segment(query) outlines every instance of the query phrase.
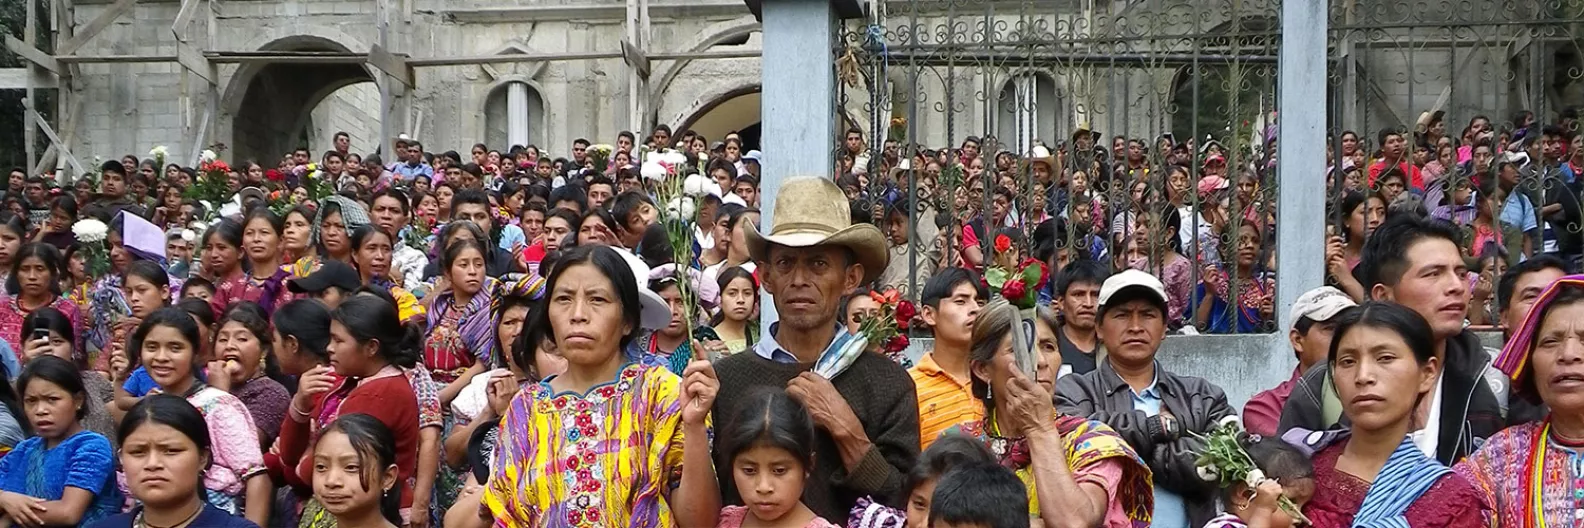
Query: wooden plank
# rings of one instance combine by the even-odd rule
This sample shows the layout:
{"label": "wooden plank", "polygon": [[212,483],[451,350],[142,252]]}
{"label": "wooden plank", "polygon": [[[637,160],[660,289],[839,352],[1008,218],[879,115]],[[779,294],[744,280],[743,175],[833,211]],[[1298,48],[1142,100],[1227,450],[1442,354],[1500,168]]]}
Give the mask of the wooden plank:
{"label": "wooden plank", "polygon": [[413,87],[411,69],[406,60],[391,53],[382,46],[375,44],[371,48],[366,58],[367,63],[390,76],[403,85],[409,87]]}
{"label": "wooden plank", "polygon": [[51,89],[57,87],[57,80],[55,76],[33,71],[32,68],[23,67],[21,68],[0,68],[0,89],[26,89],[28,80],[28,75],[32,76],[33,87],[37,89]]}
{"label": "wooden plank", "polygon": [[171,31],[179,42],[189,42],[189,38],[186,35],[186,29],[191,22],[192,18],[196,11],[199,0],[182,0],[180,8],[171,27]]}
{"label": "wooden plank", "polygon": [[131,9],[135,4],[137,0],[118,0],[117,2],[109,6],[57,49],[57,55],[72,55]]}
{"label": "wooden plank", "polygon": [[45,134],[56,147],[58,151],[77,172],[79,174],[87,173],[86,172],[75,157],[69,152],[69,147],[62,143],[61,139],[42,117],[35,110],[29,109],[27,112],[29,116]]}
{"label": "wooden plank", "polygon": [[639,76],[646,79],[649,77],[651,71],[650,66],[650,62],[645,53],[628,40],[624,39],[621,43],[622,54],[624,62],[635,69]]}
{"label": "wooden plank", "polygon": [[60,73],[60,67],[58,62],[54,58],[40,50],[12,36],[6,35],[6,44],[7,48],[31,62],[56,74]]}
{"label": "wooden plank", "polygon": [[56,161],[57,152],[57,148],[52,142],[41,155],[37,163],[33,165],[28,173],[29,176],[43,174],[45,168]]}
{"label": "wooden plank", "polygon": [[214,67],[205,56],[190,44],[182,42],[176,42],[176,60],[184,67],[210,84],[216,84],[217,76]]}

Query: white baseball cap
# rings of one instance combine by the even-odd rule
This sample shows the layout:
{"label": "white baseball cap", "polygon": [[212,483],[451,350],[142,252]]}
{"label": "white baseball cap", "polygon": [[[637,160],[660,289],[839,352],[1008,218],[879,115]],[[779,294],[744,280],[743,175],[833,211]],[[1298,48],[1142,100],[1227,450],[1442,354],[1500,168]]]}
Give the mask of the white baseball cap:
{"label": "white baseball cap", "polygon": [[1346,308],[1357,306],[1356,302],[1350,297],[1335,287],[1327,286],[1322,286],[1306,292],[1297,299],[1292,308],[1292,319],[1294,323],[1304,318],[1319,322],[1329,320]]}
{"label": "white baseball cap", "polygon": [[1110,276],[1102,284],[1099,295],[1099,305],[1104,308],[1111,299],[1123,291],[1133,288],[1142,288],[1157,297],[1160,303],[1164,305],[1168,302],[1168,296],[1160,279],[1153,275],[1142,271],[1130,269]]}

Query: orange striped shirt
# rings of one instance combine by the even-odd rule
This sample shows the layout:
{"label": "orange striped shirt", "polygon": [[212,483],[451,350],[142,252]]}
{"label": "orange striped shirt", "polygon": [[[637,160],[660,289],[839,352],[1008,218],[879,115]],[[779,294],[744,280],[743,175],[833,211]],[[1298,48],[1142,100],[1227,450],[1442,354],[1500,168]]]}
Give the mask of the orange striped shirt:
{"label": "orange striped shirt", "polygon": [[926,449],[946,430],[961,423],[982,420],[984,416],[983,405],[972,393],[970,379],[958,379],[940,368],[933,358],[933,353],[926,353],[909,372],[915,384],[918,401],[921,449]]}

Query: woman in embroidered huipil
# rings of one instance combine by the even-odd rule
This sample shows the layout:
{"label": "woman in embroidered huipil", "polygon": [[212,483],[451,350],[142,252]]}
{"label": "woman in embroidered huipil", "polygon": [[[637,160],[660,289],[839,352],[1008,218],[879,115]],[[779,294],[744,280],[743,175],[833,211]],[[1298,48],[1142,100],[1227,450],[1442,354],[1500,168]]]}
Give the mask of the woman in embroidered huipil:
{"label": "woman in embroidered huipil", "polygon": [[216,313],[223,313],[237,302],[246,301],[256,303],[265,313],[267,317],[288,293],[284,281],[291,276],[290,272],[282,268],[280,247],[281,233],[284,227],[282,219],[266,207],[255,207],[245,218],[241,225],[241,249],[250,265],[250,272],[244,272],[218,283],[212,302]]}
{"label": "woman in embroidered huipil", "polygon": [[118,511],[120,499],[112,463],[113,450],[107,438],[84,427],[83,422],[88,395],[76,366],[71,361],[51,356],[41,356],[27,364],[16,382],[26,416],[35,435],[17,445],[16,449],[0,460],[0,521],[7,525],[84,526]]}
{"label": "woman in embroidered huipil", "polygon": [[236,280],[245,280],[245,271],[242,266],[243,225],[237,221],[227,218],[207,229],[200,239],[203,263],[201,275],[212,281],[217,287],[216,297],[218,300],[220,286]]}
{"label": "woman in embroidered huipil", "polygon": [[59,274],[62,267],[62,258],[54,246],[42,243],[24,244],[15,259],[5,284],[7,296],[0,298],[0,339],[5,339],[14,351],[20,355],[27,341],[21,334],[24,318],[35,310],[45,307],[51,307],[66,315],[71,321],[74,334],[80,334],[83,325],[77,305],[61,295],[59,288]]}
{"label": "woman in embroidered huipil", "polygon": [[1331,376],[1350,429],[1342,434],[1314,433],[1295,428],[1283,438],[1314,451],[1313,458],[1316,492],[1302,510],[1316,528],[1345,528],[1354,526],[1487,527],[1491,513],[1487,502],[1467,481],[1427,455],[1416,444],[1412,426],[1416,409],[1435,390],[1437,365],[1429,325],[1417,312],[1390,302],[1368,302],[1339,313],[1329,356]]}
{"label": "woman in embroidered huipil", "polygon": [[311,251],[293,263],[290,270],[294,277],[305,277],[317,270],[324,260],[331,259],[352,263],[353,247],[350,240],[350,235],[353,230],[368,224],[367,210],[360,203],[338,196],[326,197],[317,210],[312,234],[313,241],[317,246],[317,251]]}
{"label": "woman in embroidered huipil", "polygon": [[280,242],[281,255],[280,260],[289,271],[297,261],[313,252],[312,241],[314,211],[306,205],[298,205],[284,213]]}
{"label": "woman in embroidered huipil", "polygon": [[1558,280],[1547,287],[1530,310],[1523,326],[1514,333],[1494,365],[1511,376],[1513,391],[1530,402],[1547,406],[1551,412],[1544,420],[1512,427],[1489,438],[1482,448],[1454,468],[1483,494],[1495,510],[1497,527],[1574,526],[1584,515],[1584,343],[1579,335],[1584,326],[1584,275],[1571,275]]}
{"label": "woman in embroidered huipil", "polygon": [[476,375],[485,371],[490,363],[490,353],[495,347],[497,319],[491,309],[495,280],[486,276],[483,246],[476,240],[460,240],[451,243],[442,253],[440,261],[450,288],[438,294],[427,314],[429,333],[425,341],[424,362],[435,381],[441,385],[440,398],[442,406],[448,407],[457,395]]}
{"label": "woman in embroidered huipil", "polygon": [[130,348],[140,353],[142,363],[161,393],[182,396],[202,413],[213,442],[213,462],[204,475],[205,501],[231,514],[242,514],[256,524],[267,525],[274,488],[265,470],[255,423],[246,406],[235,396],[210,386],[198,378],[200,337],[198,325],[186,311],[172,306],[156,310],[143,320],[131,337]]}
{"label": "woman in embroidered huipil", "polygon": [[[1019,371],[1014,355],[1012,335],[1018,308],[1000,298],[983,308],[975,320],[970,354],[973,392],[987,410],[986,418],[949,429],[944,435],[963,434],[982,439],[1003,466],[1013,470],[1028,489],[1030,513],[1044,526],[1058,526],[1063,519],[1056,514],[1042,516],[1040,512],[1060,512],[1081,518],[1086,525],[1119,528],[1149,525],[1153,508],[1152,476],[1149,469],[1122,437],[1104,423],[1056,413],[1050,393],[1060,366],[1060,353],[1035,353],[1037,364],[1035,380]],[[1035,340],[1029,345],[1041,351],[1048,340],[1053,351],[1056,341],[1052,318],[1037,317]]]}
{"label": "woman in embroidered huipil", "polygon": [[481,498],[499,526],[715,526],[720,507],[720,491],[711,459],[707,415],[719,385],[708,361],[694,361],[680,379],[663,367],[635,362],[624,351],[641,326],[656,327],[669,323],[669,310],[655,299],[640,302],[639,280],[625,258],[607,246],[584,246],[568,251],[549,277],[545,309],[533,315],[529,340],[547,333],[569,365],[565,372],[524,388],[511,403],[503,419],[492,465],[493,472]]}

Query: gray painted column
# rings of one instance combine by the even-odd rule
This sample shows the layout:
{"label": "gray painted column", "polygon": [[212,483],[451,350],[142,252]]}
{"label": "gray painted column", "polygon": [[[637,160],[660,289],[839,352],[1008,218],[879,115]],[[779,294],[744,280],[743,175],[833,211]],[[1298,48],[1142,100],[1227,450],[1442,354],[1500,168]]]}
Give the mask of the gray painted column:
{"label": "gray painted column", "polygon": [[[836,82],[832,64],[833,35],[836,12],[830,0],[763,0],[762,5],[762,150],[766,158],[762,164],[760,227],[767,230],[772,223],[776,195],[781,181],[794,176],[829,176],[833,166],[834,131],[835,123],[831,105]],[[769,335],[769,326],[777,319],[772,298],[761,292],[761,324],[763,335]]]}
{"label": "gray painted column", "polygon": [[1286,328],[1290,327],[1291,308],[1298,296],[1324,284],[1325,200],[1315,199],[1325,194],[1324,168],[1327,73],[1327,3],[1304,0],[1285,0],[1281,7],[1281,37],[1279,71],[1278,212],[1277,241],[1279,274],[1277,292],[1277,307],[1280,324],[1277,342],[1286,348]]}

